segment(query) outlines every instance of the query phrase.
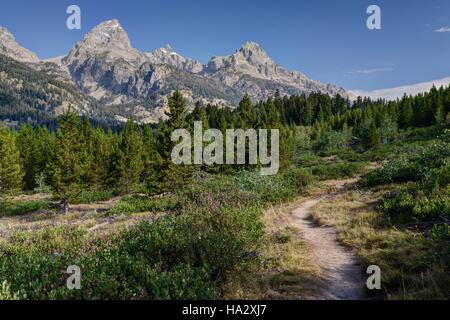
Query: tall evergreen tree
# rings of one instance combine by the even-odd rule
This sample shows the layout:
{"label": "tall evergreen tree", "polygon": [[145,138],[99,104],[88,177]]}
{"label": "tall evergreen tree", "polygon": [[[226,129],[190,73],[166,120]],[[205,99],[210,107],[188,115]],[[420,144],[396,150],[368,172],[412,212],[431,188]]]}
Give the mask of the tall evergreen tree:
{"label": "tall evergreen tree", "polygon": [[176,90],[168,99],[168,110],[166,113],[168,120],[162,123],[158,127],[158,135],[160,140],[160,152],[164,159],[170,161],[171,154],[174,144],[171,140],[171,137],[174,130],[187,128],[186,115],[187,111],[184,99],[180,91]]}
{"label": "tall evergreen tree", "polygon": [[56,132],[55,158],[52,170],[56,194],[61,201],[63,212],[68,215],[70,201],[78,195],[82,189],[82,178],[86,168],[83,159],[84,147],[82,141],[81,123],[79,117],[74,113],[69,110],[62,117],[58,119],[58,128]]}
{"label": "tall evergreen tree", "polygon": [[399,122],[401,127],[404,128],[411,126],[414,114],[410,99],[405,95],[401,101],[400,106]]}
{"label": "tall evergreen tree", "polygon": [[281,126],[281,119],[280,115],[279,110],[277,110],[276,106],[272,98],[269,98],[265,104],[261,113],[261,125],[260,123],[261,128],[268,129],[279,129]]}
{"label": "tall evergreen tree", "polygon": [[300,115],[301,123],[301,124],[305,126],[309,126],[313,124],[314,110],[314,102],[312,98],[311,97],[307,99],[306,99],[303,94],[302,99],[304,106]]}
{"label": "tall evergreen tree", "polygon": [[141,133],[138,125],[131,120],[128,120],[121,135],[121,139],[118,152],[117,166],[116,167],[118,178],[117,184],[119,192],[122,194],[128,194],[138,190],[142,173],[144,168],[143,155],[143,145]]}
{"label": "tall evergreen tree", "polygon": [[154,193],[159,191],[159,183],[162,178],[161,171],[163,163],[163,160],[159,153],[157,149],[157,142],[152,129],[150,126],[145,126],[143,132],[143,168],[142,179],[145,184],[147,189],[149,193]]}
{"label": "tall evergreen tree", "polygon": [[242,129],[246,130],[247,129],[254,128],[255,126],[256,120],[255,113],[250,96],[247,93],[240,102],[238,107],[236,111],[236,127]]}
{"label": "tall evergreen tree", "polygon": [[111,160],[115,151],[112,133],[106,134],[103,129],[99,128],[93,131],[91,139],[92,139],[91,144],[92,144],[91,155],[89,159],[89,168],[90,174],[88,175],[90,179],[91,184],[95,187],[99,189],[103,189],[107,187],[110,181],[109,180],[110,176]]}
{"label": "tall evergreen tree", "polygon": [[176,144],[171,139],[173,132],[178,129],[187,129],[188,127],[186,120],[186,108],[185,101],[180,91],[175,91],[169,98],[168,103],[169,109],[166,115],[168,116],[168,120],[159,126],[159,134],[161,141],[160,153],[163,158],[162,171],[164,175],[161,187],[164,190],[171,190],[180,186],[186,183],[189,183],[193,168],[191,168],[181,165],[175,165],[172,161],[171,156],[173,148]]}
{"label": "tall evergreen tree", "polygon": [[23,184],[22,181],[24,174],[21,163],[20,154],[19,150],[16,144],[16,138],[12,133],[5,129],[0,128],[0,200],[6,195],[20,190]]}
{"label": "tall evergreen tree", "polygon": [[24,181],[26,190],[33,190],[36,186],[36,181],[39,177],[41,183],[48,182],[48,165],[53,161],[54,145],[54,137],[46,127],[37,126],[37,128],[33,128],[29,125],[23,125],[20,129],[17,136],[17,143],[20,150],[21,157],[25,172]]}

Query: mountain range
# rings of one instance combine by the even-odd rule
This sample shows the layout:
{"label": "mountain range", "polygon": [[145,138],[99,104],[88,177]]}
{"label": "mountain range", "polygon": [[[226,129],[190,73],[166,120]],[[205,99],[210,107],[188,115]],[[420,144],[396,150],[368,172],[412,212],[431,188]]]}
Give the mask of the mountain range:
{"label": "mountain range", "polygon": [[229,56],[214,57],[206,64],[180,55],[168,45],[153,52],[142,52],[132,47],[128,34],[117,20],[113,19],[100,24],[85,35],[84,39],[75,45],[67,55],[46,60],[41,60],[31,51],[19,45],[12,34],[4,28],[0,28],[0,107],[13,110],[13,103],[19,103],[22,107],[24,114],[32,114],[33,110],[52,116],[58,115],[70,105],[79,113],[99,118],[104,117],[122,121],[130,117],[141,123],[157,122],[162,118],[167,107],[167,97],[176,89],[181,90],[190,108],[198,101],[204,104],[212,103],[224,107],[235,107],[246,93],[255,101],[266,99],[278,90],[281,95],[308,94],[315,92],[325,93],[333,96],[338,94],[346,98],[353,96],[341,87],[312,80],[300,72],[287,70],[274,62],[263,48],[253,42],[247,42]]}

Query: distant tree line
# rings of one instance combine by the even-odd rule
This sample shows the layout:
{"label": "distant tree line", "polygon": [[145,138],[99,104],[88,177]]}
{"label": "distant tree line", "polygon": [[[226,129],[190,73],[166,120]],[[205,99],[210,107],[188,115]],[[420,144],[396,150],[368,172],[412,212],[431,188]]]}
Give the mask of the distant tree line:
{"label": "distant tree line", "polygon": [[281,162],[283,166],[288,166],[302,139],[314,141],[313,147],[317,152],[352,147],[366,149],[392,141],[399,129],[432,125],[443,126],[449,123],[450,101],[450,87],[438,89],[434,88],[428,93],[412,97],[406,96],[396,101],[373,100],[360,98],[353,102],[340,96],[332,97],[318,93],[281,97],[278,92],[266,101],[255,103],[246,94],[235,110],[197,103],[194,111],[188,114],[183,96],[178,90],[169,99],[168,119],[154,126],[137,124],[130,119],[119,131],[92,125],[89,119],[80,117],[70,111],[58,118],[56,127],[23,125],[16,131],[4,128],[0,129],[0,197],[22,190],[42,189],[43,184],[50,187],[61,202],[63,210],[67,212],[70,202],[83,190],[113,190],[118,194],[128,194],[136,192],[156,193],[170,190],[189,182],[195,172],[206,170],[215,173],[229,173],[241,168],[226,165],[210,167],[194,166],[190,167],[173,165],[170,158],[174,143],[170,140],[173,130],[181,128],[192,129],[195,121],[202,121],[204,128],[215,128],[224,131],[231,128],[253,129],[281,129]]}

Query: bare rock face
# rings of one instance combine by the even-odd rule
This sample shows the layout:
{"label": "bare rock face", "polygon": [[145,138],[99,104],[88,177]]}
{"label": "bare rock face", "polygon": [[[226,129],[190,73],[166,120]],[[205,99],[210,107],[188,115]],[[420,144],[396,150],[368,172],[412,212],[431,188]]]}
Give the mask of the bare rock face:
{"label": "bare rock face", "polygon": [[350,97],[344,89],[331,84],[324,84],[310,79],[300,72],[291,72],[276,64],[257,43],[247,42],[232,55],[220,57],[213,57],[206,66],[195,60],[184,57],[176,52],[169,46],[150,52],[144,53],[132,47],[129,36],[117,20],[113,19],[100,24],[87,33],[82,41],[76,44],[67,56],[41,61],[34,53],[18,45],[11,33],[4,28],[0,28],[0,53],[28,65],[38,72],[45,74],[53,79],[73,85],[79,89],[81,94],[94,98],[102,107],[102,114],[110,113],[119,118],[135,116],[145,122],[154,122],[158,120],[151,117],[162,115],[167,103],[167,97],[175,90],[182,90],[189,105],[198,101],[216,104],[226,107],[235,107],[246,92],[255,100],[264,100],[274,95],[277,90],[283,95],[306,94],[317,92],[333,95],[339,94],[344,97]]}
{"label": "bare rock face", "polygon": [[132,47],[128,35],[117,20],[110,20],[100,24],[87,34],[81,42],[75,45],[66,58],[62,59],[62,64],[68,67],[70,74],[77,85],[83,90],[97,99],[111,98],[115,95],[127,94],[129,83],[134,77],[141,64],[145,62],[145,56]]}
{"label": "bare rock face", "polygon": [[167,45],[163,48],[161,48],[149,53],[144,53],[150,62],[157,64],[165,64],[170,65],[176,68],[184,71],[193,73],[197,74],[203,71],[204,67],[201,63],[195,60],[188,58],[186,58],[175,52],[170,45]]}
{"label": "bare rock face", "polygon": [[102,23],[97,26],[88,33],[80,43],[76,44],[64,61],[65,64],[70,65],[74,63],[78,64],[79,62],[84,61],[94,56],[104,55],[106,59],[112,61],[122,59],[131,64],[138,64],[144,60],[145,60],[144,55],[140,53],[137,49],[132,48],[128,35],[117,20],[113,19]]}
{"label": "bare rock face", "polygon": [[274,90],[279,90],[281,94],[288,95],[305,93],[318,92],[334,95],[339,94],[343,96],[347,96],[346,91],[342,88],[328,84],[323,84],[317,81],[311,80],[301,73],[288,71],[276,64],[258,44],[253,42],[247,42],[232,55],[223,57],[213,57],[206,68],[206,75],[218,80],[227,85],[244,91],[254,98],[261,99],[265,99],[274,94]]}
{"label": "bare rock face", "polygon": [[177,54],[169,45],[150,53],[142,53],[132,47],[128,35],[117,20],[111,20],[102,23],[89,32],[82,41],[75,46],[66,58],[62,59],[62,65],[67,67],[72,78],[79,88],[93,97],[109,105],[135,103],[142,104],[142,101],[152,101],[154,107],[162,107],[163,100],[160,96],[167,96],[177,89],[186,90],[193,99],[216,98],[235,102],[239,94],[233,93],[231,98],[222,87],[221,83],[206,78],[199,75],[204,67],[201,63]]}
{"label": "bare rock face", "polygon": [[21,62],[32,63],[38,63],[39,59],[36,54],[25,48],[24,48],[17,43],[14,37],[6,28],[0,27],[0,54],[3,54],[7,56]]}
{"label": "bare rock face", "polygon": [[232,55],[221,57],[213,57],[207,65],[203,65],[199,62],[182,56],[176,52],[168,45],[153,52],[142,53],[132,47],[128,35],[117,20],[110,20],[100,24],[85,36],[84,40],[76,45],[62,62],[69,70],[72,78],[79,87],[95,98],[105,100],[109,104],[138,102],[143,99],[157,101],[156,96],[165,96],[176,89],[187,91],[192,98],[204,101],[224,101],[231,106],[246,93],[256,100],[263,100],[273,95],[278,90],[283,95],[288,95],[317,92],[333,95],[339,94],[345,97],[349,96],[345,90],[333,85],[311,80],[301,73],[288,71],[275,63],[257,43],[247,42]]}

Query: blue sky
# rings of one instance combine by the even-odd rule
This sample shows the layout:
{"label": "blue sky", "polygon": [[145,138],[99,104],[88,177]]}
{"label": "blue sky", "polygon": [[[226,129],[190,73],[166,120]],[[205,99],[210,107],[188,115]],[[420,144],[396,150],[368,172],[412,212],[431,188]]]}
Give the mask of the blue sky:
{"label": "blue sky", "polygon": [[[335,83],[349,89],[379,89],[437,79],[450,76],[450,32],[435,32],[441,28],[450,27],[450,0],[405,0],[385,1],[347,0],[343,1],[321,0],[308,1],[294,0],[229,0],[225,1],[209,0],[129,0],[125,1],[43,0],[3,0],[0,5],[0,25],[9,29],[21,44],[35,52],[43,59],[64,54],[94,26],[107,19],[117,18],[129,34],[133,46],[143,51],[150,51],[169,43],[179,53],[207,63],[211,56],[230,54],[246,41],[257,41],[275,61],[288,69],[302,71],[311,78],[325,82]],[[69,4],[78,4],[82,11],[82,30],[69,31],[65,25],[67,17],[66,9]],[[371,31],[366,28],[366,8],[372,4],[380,5],[382,12],[382,30]]]}

